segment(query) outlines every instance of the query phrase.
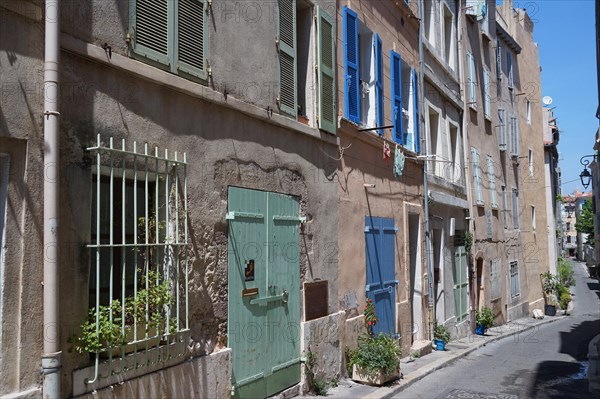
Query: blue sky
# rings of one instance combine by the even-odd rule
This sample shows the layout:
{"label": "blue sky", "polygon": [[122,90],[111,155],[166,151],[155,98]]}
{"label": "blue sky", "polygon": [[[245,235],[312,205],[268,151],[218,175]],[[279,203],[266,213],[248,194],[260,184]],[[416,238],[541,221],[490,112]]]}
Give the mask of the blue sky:
{"label": "blue sky", "polygon": [[[576,189],[584,191],[578,177],[584,167],[580,164],[581,156],[593,153],[594,137],[599,124],[595,116],[598,104],[596,67],[595,18],[594,0],[538,0],[514,2],[516,8],[525,8],[535,22],[534,39],[539,44],[540,63],[542,67],[542,95],[553,97],[554,116],[558,117],[559,128],[561,132],[559,147],[561,155],[560,165],[562,173],[562,195],[571,193]],[[574,179],[578,181],[566,183]]]}

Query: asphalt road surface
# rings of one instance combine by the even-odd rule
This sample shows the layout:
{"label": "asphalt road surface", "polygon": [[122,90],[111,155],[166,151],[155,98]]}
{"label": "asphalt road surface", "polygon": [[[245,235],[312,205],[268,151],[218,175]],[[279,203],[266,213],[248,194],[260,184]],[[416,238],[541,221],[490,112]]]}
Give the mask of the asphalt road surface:
{"label": "asphalt road surface", "polygon": [[574,309],[565,319],[546,324],[534,329],[488,344],[450,366],[431,374],[398,394],[393,398],[478,399],[525,399],[529,398],[550,399],[587,399],[593,396],[588,392],[587,369],[588,342],[600,332],[600,285],[597,280],[588,278],[582,263],[572,262],[575,268],[576,286],[572,288]]}

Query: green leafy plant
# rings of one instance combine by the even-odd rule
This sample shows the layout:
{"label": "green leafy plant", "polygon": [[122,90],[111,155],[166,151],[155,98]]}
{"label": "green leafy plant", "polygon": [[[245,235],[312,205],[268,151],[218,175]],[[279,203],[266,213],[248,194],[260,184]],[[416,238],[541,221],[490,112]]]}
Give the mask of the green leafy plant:
{"label": "green leafy plant", "polygon": [[476,323],[483,326],[484,329],[487,329],[493,326],[494,320],[494,316],[492,310],[488,307],[483,305],[483,309],[477,310],[476,315]]}
{"label": "green leafy plant", "polygon": [[69,341],[72,345],[72,349],[79,353],[85,353],[89,352],[96,353],[105,348],[115,347],[125,343],[125,336],[122,331],[122,310],[120,301],[114,300],[110,306],[98,306],[98,320],[96,320],[96,308],[91,308],[88,314],[88,318],[81,326],[81,334],[71,337]]}
{"label": "green leafy plant", "polygon": [[572,299],[572,297],[570,293],[568,292],[563,292],[560,296],[559,302],[560,304],[561,309],[565,310],[566,311],[568,306]]}
{"label": "green leafy plant", "polygon": [[354,349],[348,351],[348,362],[350,371],[355,364],[370,374],[382,372],[380,373],[388,374],[397,371],[399,367],[399,361],[401,350],[396,340],[385,334],[381,333],[376,335],[362,335],[359,337],[358,348]]}
{"label": "green leafy plant", "polygon": [[415,351],[410,354],[410,356],[415,359],[416,359],[420,358],[421,354],[419,353],[421,352]]}
{"label": "green leafy plant", "polygon": [[595,246],[594,213],[592,198],[588,198],[583,205],[580,213],[575,224],[575,228],[578,233],[587,234],[586,243],[587,244],[593,247]]}
{"label": "green leafy plant", "polygon": [[467,231],[464,234],[464,243],[466,252],[470,252],[472,247],[473,241],[473,235],[471,232]]}
{"label": "green leafy plant", "polygon": [[444,343],[448,343],[450,340],[450,332],[449,330],[445,325],[436,323],[435,327],[434,328],[434,339],[444,341]]}
{"label": "green leafy plant", "polygon": [[550,273],[551,272],[545,272],[547,273],[542,273],[540,276],[542,282],[542,286],[543,290],[546,295],[555,294],[557,287],[558,282],[556,276]]}
{"label": "green leafy plant", "polygon": [[[167,320],[166,308],[174,303],[169,281],[162,281],[156,271],[148,270],[147,287],[138,291],[136,296],[126,297],[124,310],[119,300],[111,300],[111,306],[99,306],[97,312],[95,306],[89,310],[87,319],[81,326],[81,333],[70,338],[74,350],[79,353],[97,353],[127,344],[127,336],[133,329],[134,323],[145,328],[151,335],[160,334]],[[176,319],[170,318],[169,323],[169,333],[177,332]],[[143,278],[144,286],[147,279]],[[142,337],[134,337],[138,340]],[[95,318],[98,313],[98,320]]]}
{"label": "green leafy plant", "polygon": [[306,355],[305,368],[305,372],[309,389],[312,393],[318,396],[326,396],[329,385],[328,382],[323,379],[317,377],[316,368],[317,358],[316,356],[309,346]]}
{"label": "green leafy plant", "polygon": [[575,286],[574,269],[571,263],[567,260],[563,258],[559,258],[557,264],[557,278],[559,283],[567,287]]}

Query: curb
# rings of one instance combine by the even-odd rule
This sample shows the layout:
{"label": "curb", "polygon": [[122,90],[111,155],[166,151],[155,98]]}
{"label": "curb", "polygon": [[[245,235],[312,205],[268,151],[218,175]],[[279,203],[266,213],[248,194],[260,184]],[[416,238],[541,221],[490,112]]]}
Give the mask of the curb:
{"label": "curb", "polygon": [[401,380],[401,383],[393,387],[383,387],[378,389],[374,392],[362,398],[365,399],[387,399],[411,386],[413,384],[419,381],[429,374],[446,367],[467,356],[477,350],[486,345],[500,340],[532,329],[536,327],[554,322],[565,318],[565,316],[561,316],[550,319],[539,321],[539,323],[528,325],[522,329],[519,328],[514,331],[510,331],[504,334],[487,339],[470,348],[464,350],[446,359],[441,359],[438,361],[425,366],[415,371]]}

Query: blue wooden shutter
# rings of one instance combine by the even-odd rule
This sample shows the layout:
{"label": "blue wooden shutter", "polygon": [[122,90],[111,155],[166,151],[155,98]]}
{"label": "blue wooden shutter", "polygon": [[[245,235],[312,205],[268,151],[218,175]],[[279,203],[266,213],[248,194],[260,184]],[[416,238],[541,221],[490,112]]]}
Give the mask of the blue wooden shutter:
{"label": "blue wooden shutter", "polygon": [[390,53],[390,69],[392,93],[391,100],[392,98],[392,111],[393,133],[394,140],[399,144],[403,144],[402,123],[403,118],[402,111],[402,76],[401,59],[399,54],[391,50]]}
{"label": "blue wooden shutter", "polygon": [[205,47],[206,23],[205,0],[180,0],[176,3],[177,7],[177,69],[202,79],[207,79],[207,73],[205,63],[206,54]]}
{"label": "blue wooden shutter", "polygon": [[418,102],[419,104],[418,95],[418,76],[415,69],[413,67],[412,72],[413,95],[414,103],[414,116],[413,114],[414,122],[414,150],[416,153],[420,153],[420,128],[419,111]]}
{"label": "blue wooden shutter", "polygon": [[[376,92],[376,126],[384,126],[384,117],[383,74],[383,64],[382,43],[381,39],[377,33],[375,33],[374,42],[375,64],[376,74],[375,78],[376,82],[375,88]],[[383,136],[384,132],[383,129],[378,129],[378,134]]]}
{"label": "blue wooden shutter", "polygon": [[349,120],[356,123],[360,123],[359,61],[358,44],[359,44],[358,25],[358,18],[357,14],[346,6],[343,7],[343,15],[344,67],[345,77],[344,75],[345,84],[345,117]]}
{"label": "blue wooden shutter", "polygon": [[171,5],[168,0],[136,0],[130,2],[130,15],[132,23],[131,27],[133,36],[131,47],[133,53],[153,61],[166,65],[170,65],[169,58],[169,9]]}
{"label": "blue wooden shutter", "polygon": [[335,57],[336,53],[335,48],[336,33],[335,28],[335,19],[325,12],[321,7],[317,7],[318,50],[319,92],[319,128],[332,134],[336,133],[336,99],[335,72],[336,68]]}
{"label": "blue wooden shutter", "polygon": [[279,105],[280,111],[295,118],[297,113],[296,63],[296,0],[279,0],[279,80],[280,88]]}

